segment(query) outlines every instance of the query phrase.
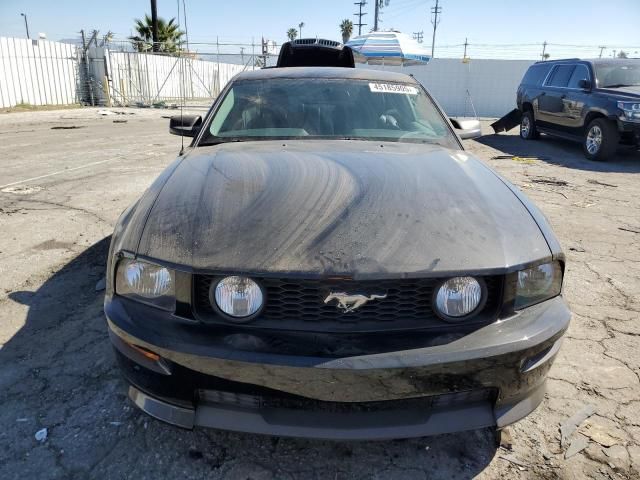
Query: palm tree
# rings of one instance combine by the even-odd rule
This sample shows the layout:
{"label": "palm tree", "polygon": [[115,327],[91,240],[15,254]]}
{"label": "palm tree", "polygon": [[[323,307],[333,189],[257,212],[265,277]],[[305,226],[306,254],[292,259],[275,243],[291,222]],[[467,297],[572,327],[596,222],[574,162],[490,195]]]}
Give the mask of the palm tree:
{"label": "palm tree", "polygon": [[306,25],[304,24],[306,23],[302,22],[301,23],[300,22],[298,26],[299,28],[299,33],[301,39],[302,37],[302,28]]}
{"label": "palm tree", "polygon": [[342,37],[343,43],[347,43],[349,40],[353,32],[353,22],[348,19],[344,19],[339,25]]}
{"label": "palm tree", "polygon": [[287,37],[288,37],[290,41],[292,41],[296,39],[298,35],[298,32],[296,28],[289,28],[287,32]]}
{"label": "palm tree", "polygon": [[[182,50],[180,45],[184,32],[179,30],[179,27],[175,21],[175,18],[170,19],[168,22],[161,18],[158,18],[158,40],[160,43],[158,51],[168,53],[173,53]],[[138,35],[129,37],[132,42],[135,49],[140,52],[147,52],[153,50],[152,20],[150,16],[145,14],[144,21],[139,19],[135,19],[135,29]]]}

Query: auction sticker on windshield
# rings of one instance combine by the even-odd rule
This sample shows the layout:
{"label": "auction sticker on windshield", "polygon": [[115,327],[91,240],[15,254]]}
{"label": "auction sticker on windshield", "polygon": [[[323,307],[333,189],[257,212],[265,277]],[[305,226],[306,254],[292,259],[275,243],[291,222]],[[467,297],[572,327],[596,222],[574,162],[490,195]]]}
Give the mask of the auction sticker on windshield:
{"label": "auction sticker on windshield", "polygon": [[375,83],[369,83],[370,91],[377,93],[393,93],[413,95],[418,95],[418,89],[412,86],[403,84],[376,83]]}

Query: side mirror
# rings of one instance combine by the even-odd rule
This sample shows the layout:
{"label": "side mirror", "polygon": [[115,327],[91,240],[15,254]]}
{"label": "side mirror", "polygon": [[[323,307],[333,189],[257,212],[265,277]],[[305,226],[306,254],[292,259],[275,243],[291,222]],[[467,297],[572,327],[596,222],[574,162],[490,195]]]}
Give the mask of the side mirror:
{"label": "side mirror", "polygon": [[579,88],[585,90],[591,90],[592,86],[590,81],[585,79],[583,79],[578,82],[578,84]]}
{"label": "side mirror", "polygon": [[195,115],[175,115],[170,118],[170,122],[169,129],[171,134],[189,137],[193,137],[196,136],[200,129],[202,124],[202,120],[201,116]]}
{"label": "side mirror", "polygon": [[480,137],[482,134],[480,121],[476,119],[460,118],[449,118],[456,132],[461,139],[471,139]]}

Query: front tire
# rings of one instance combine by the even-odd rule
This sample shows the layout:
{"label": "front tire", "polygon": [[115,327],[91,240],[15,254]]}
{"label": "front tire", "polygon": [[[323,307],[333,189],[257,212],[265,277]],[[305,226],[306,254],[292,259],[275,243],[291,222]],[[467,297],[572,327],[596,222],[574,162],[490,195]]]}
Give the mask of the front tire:
{"label": "front tire", "polygon": [[534,115],[532,110],[528,110],[523,113],[521,120],[520,127],[520,137],[526,140],[534,140],[539,138],[539,133],[536,129]]}
{"label": "front tire", "polygon": [[583,150],[586,158],[595,161],[605,161],[615,153],[620,139],[619,133],[615,125],[611,122],[603,118],[597,118],[590,122],[585,131],[583,142]]}

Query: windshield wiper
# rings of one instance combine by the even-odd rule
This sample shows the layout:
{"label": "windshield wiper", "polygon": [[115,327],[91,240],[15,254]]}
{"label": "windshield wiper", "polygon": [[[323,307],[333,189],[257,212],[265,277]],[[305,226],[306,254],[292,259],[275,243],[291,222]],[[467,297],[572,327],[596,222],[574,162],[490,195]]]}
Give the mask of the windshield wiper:
{"label": "windshield wiper", "polygon": [[625,87],[640,86],[640,85],[636,84],[614,84],[610,85],[607,85],[602,88],[620,88]]}
{"label": "windshield wiper", "polygon": [[247,140],[241,138],[235,137],[224,138],[222,137],[214,137],[210,139],[200,142],[197,146],[211,146],[218,145],[224,143],[242,142]]}

